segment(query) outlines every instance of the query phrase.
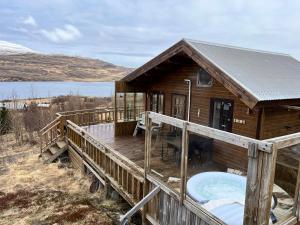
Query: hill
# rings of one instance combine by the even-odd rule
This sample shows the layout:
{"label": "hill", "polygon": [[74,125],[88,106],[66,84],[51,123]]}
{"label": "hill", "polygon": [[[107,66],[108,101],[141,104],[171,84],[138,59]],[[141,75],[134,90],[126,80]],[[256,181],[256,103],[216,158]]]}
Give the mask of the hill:
{"label": "hill", "polygon": [[130,69],[117,66],[100,60],[59,55],[51,55],[35,54],[29,53],[31,54],[4,55],[0,55],[0,81],[107,81],[118,80],[130,71]]}
{"label": "hill", "polygon": [[131,71],[131,69],[114,65],[110,63],[96,59],[58,55],[51,55],[41,54],[21,45],[11,43],[4,41],[0,41],[0,81],[107,81],[118,80]]}

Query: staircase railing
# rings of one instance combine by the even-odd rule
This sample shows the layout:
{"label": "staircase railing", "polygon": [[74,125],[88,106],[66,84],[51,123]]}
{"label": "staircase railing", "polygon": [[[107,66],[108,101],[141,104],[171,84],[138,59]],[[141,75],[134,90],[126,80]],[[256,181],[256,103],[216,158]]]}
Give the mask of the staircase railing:
{"label": "staircase railing", "polygon": [[63,124],[66,125],[66,121],[69,120],[73,122],[79,126],[86,126],[100,123],[104,123],[113,122],[114,120],[114,109],[112,108],[98,108],[94,109],[87,109],[81,110],[69,111],[57,113],[57,115],[62,117]]}
{"label": "staircase railing", "polygon": [[43,128],[39,131],[40,143],[40,149],[41,153],[42,153],[44,149],[56,142],[59,138],[63,136],[63,131],[61,128],[61,120],[62,116],[58,116],[57,118],[48,124]]}
{"label": "staircase railing", "polygon": [[[60,138],[65,136],[67,121],[71,121],[79,126],[87,126],[102,123],[110,123],[115,121],[113,120],[120,121],[124,121],[128,119],[124,119],[124,115],[127,114],[127,117],[133,114],[132,111],[139,112],[142,110],[137,107],[136,109],[126,109],[126,113],[123,108],[118,108],[117,113],[115,119],[115,113],[114,108],[108,107],[110,108],[103,108],[87,109],[70,111],[60,112],[56,114],[57,118],[48,124],[42,129],[41,129],[39,133],[40,139],[40,146],[41,152],[50,146],[56,141]],[[135,119],[134,117],[130,119]]]}

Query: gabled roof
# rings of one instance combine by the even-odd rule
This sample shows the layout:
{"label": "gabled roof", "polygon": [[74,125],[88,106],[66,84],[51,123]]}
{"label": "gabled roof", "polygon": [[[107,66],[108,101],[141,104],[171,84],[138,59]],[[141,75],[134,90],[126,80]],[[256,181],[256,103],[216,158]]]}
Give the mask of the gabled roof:
{"label": "gabled roof", "polygon": [[161,54],[123,78],[124,81],[130,81],[138,77],[164,61],[180,52],[184,52],[198,64],[209,72],[216,79],[252,109],[258,102],[263,101],[300,99],[300,62],[288,55],[276,53],[216,44],[209,43],[186,39],[185,38]]}

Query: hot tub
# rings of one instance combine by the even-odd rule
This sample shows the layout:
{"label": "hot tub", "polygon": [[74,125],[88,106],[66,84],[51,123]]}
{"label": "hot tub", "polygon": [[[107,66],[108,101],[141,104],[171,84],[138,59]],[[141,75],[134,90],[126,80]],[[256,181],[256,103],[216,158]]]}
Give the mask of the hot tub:
{"label": "hot tub", "polygon": [[205,173],[200,173],[190,178],[187,183],[187,192],[190,197],[196,201],[200,203],[205,203],[211,200],[221,200],[229,199],[234,202],[239,202],[244,204],[245,199],[246,187],[246,177],[238,175],[222,172],[203,172]]}

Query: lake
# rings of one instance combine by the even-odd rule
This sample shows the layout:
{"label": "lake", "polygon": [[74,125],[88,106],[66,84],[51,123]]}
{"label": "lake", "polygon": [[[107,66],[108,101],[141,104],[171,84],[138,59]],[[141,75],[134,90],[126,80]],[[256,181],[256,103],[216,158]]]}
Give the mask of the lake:
{"label": "lake", "polygon": [[98,97],[111,97],[114,93],[114,82],[0,82],[0,100],[11,99],[15,96],[15,98],[19,99],[38,98],[42,98],[53,97],[63,95],[70,95],[68,94],[76,95]]}

